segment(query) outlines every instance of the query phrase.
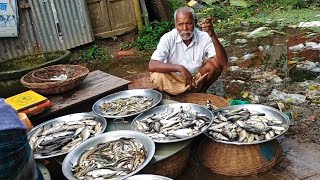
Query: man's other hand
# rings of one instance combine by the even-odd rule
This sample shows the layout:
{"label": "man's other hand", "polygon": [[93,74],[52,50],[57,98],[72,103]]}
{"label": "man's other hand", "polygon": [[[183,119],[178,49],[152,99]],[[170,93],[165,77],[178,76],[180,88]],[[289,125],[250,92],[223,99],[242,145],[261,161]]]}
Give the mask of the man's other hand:
{"label": "man's other hand", "polygon": [[192,77],[190,73],[185,67],[181,65],[180,68],[179,73],[180,71],[180,74],[183,78],[185,81],[185,86],[187,87],[189,84],[191,89],[192,83]]}
{"label": "man's other hand", "polygon": [[210,37],[212,36],[214,32],[213,31],[214,27],[212,22],[213,18],[214,17],[210,17],[203,19],[199,24],[202,30],[203,31],[208,33]]}

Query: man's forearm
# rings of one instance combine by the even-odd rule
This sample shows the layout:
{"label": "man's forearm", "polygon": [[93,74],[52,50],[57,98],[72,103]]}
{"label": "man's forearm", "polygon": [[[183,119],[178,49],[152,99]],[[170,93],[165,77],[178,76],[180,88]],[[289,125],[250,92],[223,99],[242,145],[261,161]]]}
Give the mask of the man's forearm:
{"label": "man's forearm", "polygon": [[210,36],[214,45],[216,53],[216,59],[219,64],[219,65],[223,66],[226,65],[228,60],[227,55],[225,50],[219,41],[217,37],[213,31],[211,32],[213,33],[209,33]]}
{"label": "man's forearm", "polygon": [[169,64],[160,62],[155,60],[151,60],[149,63],[149,71],[152,72],[168,73],[169,72],[180,72],[181,66],[182,65],[174,64]]}

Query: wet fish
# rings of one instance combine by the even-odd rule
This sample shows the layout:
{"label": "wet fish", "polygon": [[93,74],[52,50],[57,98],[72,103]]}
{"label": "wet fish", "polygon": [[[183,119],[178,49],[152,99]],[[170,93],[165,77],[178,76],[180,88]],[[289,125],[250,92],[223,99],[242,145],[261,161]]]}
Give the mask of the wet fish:
{"label": "wet fish", "polygon": [[146,159],[146,150],[143,145],[139,143],[133,138],[122,138],[115,140],[95,145],[97,146],[92,147],[81,154],[79,158],[77,163],[73,165],[72,170],[73,175],[78,179],[117,179],[128,174],[133,171],[141,165]]}
{"label": "wet fish", "polygon": [[214,111],[214,117],[213,122],[209,128],[208,128],[206,133],[215,139],[222,141],[237,142],[249,143],[272,139],[276,136],[281,134],[285,131],[285,127],[283,121],[269,116],[262,112],[251,112],[247,109],[243,108],[237,108],[239,109],[230,110],[226,109],[218,111]]}
{"label": "wet fish", "polygon": [[153,99],[154,98],[150,98],[142,96],[132,96],[130,97],[125,98],[121,98],[108,102],[104,102],[100,105],[100,109],[103,114],[108,115],[116,115],[114,116],[127,115],[134,114],[138,112],[140,112],[149,108],[154,104]]}
{"label": "wet fish", "polygon": [[62,153],[67,152],[79,145],[80,143],[89,138],[98,134],[102,131],[101,123],[97,121],[92,117],[87,117],[79,120],[69,121],[59,121],[40,127],[36,131],[36,132],[29,137],[29,143],[34,152],[35,157],[47,156],[52,155],[58,153]]}
{"label": "wet fish", "polygon": [[158,113],[157,113],[135,122],[137,130],[146,134],[155,140],[162,141],[167,141],[177,139],[181,139],[193,136],[206,130],[212,119],[206,116],[206,114],[202,114],[195,110],[191,106],[187,106],[171,107],[170,106],[163,111]]}

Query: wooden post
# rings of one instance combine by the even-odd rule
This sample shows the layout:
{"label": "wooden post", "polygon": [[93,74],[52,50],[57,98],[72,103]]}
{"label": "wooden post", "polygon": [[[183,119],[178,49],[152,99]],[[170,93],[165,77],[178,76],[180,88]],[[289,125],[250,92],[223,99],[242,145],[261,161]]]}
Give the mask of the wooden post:
{"label": "wooden post", "polygon": [[138,28],[139,32],[141,30],[143,26],[142,17],[140,5],[139,0],[134,0],[133,3],[134,4],[135,16],[137,23]]}

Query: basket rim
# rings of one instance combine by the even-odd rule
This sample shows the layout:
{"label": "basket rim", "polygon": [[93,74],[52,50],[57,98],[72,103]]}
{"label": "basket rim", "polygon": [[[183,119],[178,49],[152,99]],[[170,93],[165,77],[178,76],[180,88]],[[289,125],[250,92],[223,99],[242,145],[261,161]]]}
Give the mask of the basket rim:
{"label": "basket rim", "polygon": [[[25,81],[23,79],[25,76],[21,79],[21,82],[25,87],[41,94],[45,94],[48,95],[64,93],[73,89],[78,86],[84,81],[88,74],[84,74],[86,75],[80,76],[78,78],[67,81],[46,82],[34,83],[29,83]],[[29,74],[30,73],[26,74],[29,75]]]}
{"label": "basket rim", "polygon": [[24,80],[24,75],[20,80],[20,82],[25,86],[29,88],[38,89],[46,89],[48,88],[44,86],[46,86],[55,87],[53,86],[57,87],[68,86],[66,85],[82,80],[80,81],[84,80],[87,75],[88,74],[81,76],[80,76],[77,78],[64,81],[47,82],[33,82],[31,83]]}
{"label": "basket rim", "polygon": [[150,72],[143,72],[139,73],[133,74],[123,77],[123,78],[131,82],[128,84],[128,88],[131,89],[157,89],[155,85],[151,82],[150,77]]}
{"label": "basket rim", "polygon": [[[90,72],[89,69],[83,66],[79,65],[71,65],[73,66],[77,66],[83,68],[85,70],[85,74],[84,72],[81,76],[76,76],[71,78],[64,81],[55,81],[39,82],[29,82],[25,80],[25,77],[30,76],[33,78],[35,78],[32,75],[34,71],[30,72],[26,74],[22,77],[21,76],[20,82],[23,84],[35,85],[36,84],[46,84],[51,85],[58,84],[62,82],[68,82],[73,81],[80,78],[84,76],[87,76],[89,73]],[[46,67],[45,68],[52,68],[54,66],[63,66],[61,65],[55,65]],[[37,80],[42,81],[44,81],[45,79],[42,80],[42,79],[37,78]],[[44,68],[40,68],[43,69],[44,69]],[[39,68],[38,70],[40,70]]]}
{"label": "basket rim", "polygon": [[[68,67],[66,66],[77,67],[74,69],[77,69],[84,70],[84,74],[85,74],[87,73],[85,72],[90,70],[84,66],[79,65],[67,64],[57,64],[59,65],[54,65],[41,68],[37,69],[33,71],[32,71],[31,75],[33,79],[34,78],[44,81],[55,81],[57,80],[53,80],[42,78],[40,78],[35,75],[35,73],[49,69],[54,68],[61,67],[65,67],[63,66]],[[76,75],[75,77],[77,77]],[[70,79],[72,79],[71,77]]]}

